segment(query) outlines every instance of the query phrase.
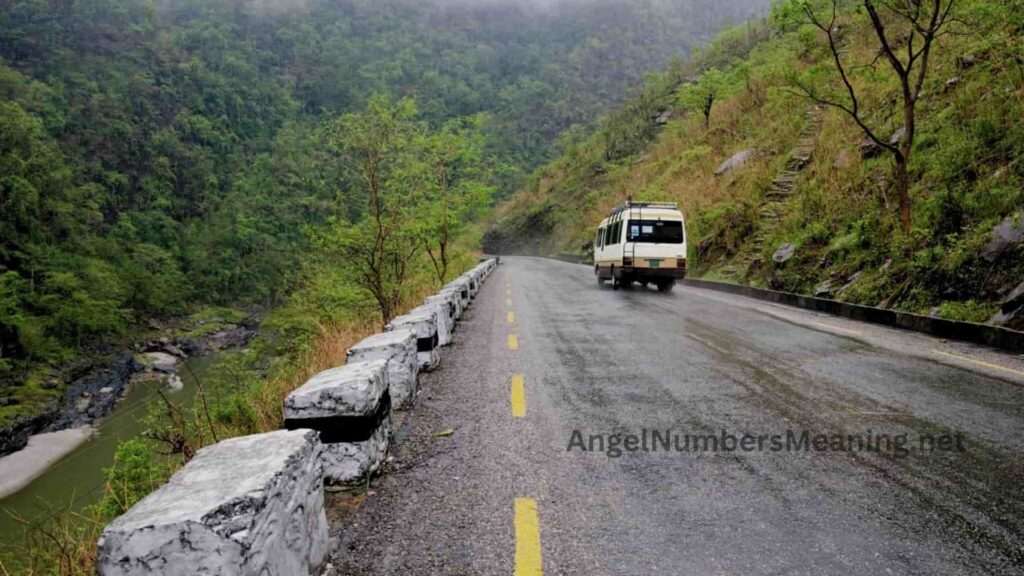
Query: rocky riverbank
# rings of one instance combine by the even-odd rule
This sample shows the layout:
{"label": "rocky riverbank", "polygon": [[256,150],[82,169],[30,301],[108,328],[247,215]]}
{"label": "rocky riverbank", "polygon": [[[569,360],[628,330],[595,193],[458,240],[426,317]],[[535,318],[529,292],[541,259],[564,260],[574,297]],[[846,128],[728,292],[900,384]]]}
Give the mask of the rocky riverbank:
{"label": "rocky riverbank", "polygon": [[[243,346],[256,335],[260,319],[254,313],[231,323],[218,316],[192,317],[177,321],[172,328],[157,326],[160,336],[140,342],[132,348],[102,360],[67,368],[63,373],[67,383],[60,397],[53,400],[38,413],[31,416],[22,416],[0,429],[0,456],[15,452],[25,447],[32,435],[89,426],[110,413],[133,384],[143,380],[162,380],[172,387],[181,384],[177,372],[185,359],[194,356],[201,356],[217,350]],[[56,390],[60,385],[61,375],[56,371],[44,385]]]}

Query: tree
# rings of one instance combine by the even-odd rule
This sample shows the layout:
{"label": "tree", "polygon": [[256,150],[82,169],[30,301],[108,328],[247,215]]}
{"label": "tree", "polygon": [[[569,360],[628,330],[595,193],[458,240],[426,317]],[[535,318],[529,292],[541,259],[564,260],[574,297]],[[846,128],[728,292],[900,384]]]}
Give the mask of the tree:
{"label": "tree", "polygon": [[[802,8],[809,22],[824,34],[833,64],[842,83],[841,95],[823,94],[809,83],[795,78],[794,82],[801,92],[817,104],[833,107],[843,111],[856,123],[870,140],[891,154],[894,161],[895,182],[899,201],[899,219],[902,232],[909,233],[911,224],[910,176],[908,166],[916,130],[916,107],[928,70],[929,60],[935,41],[950,30],[956,0],[861,0],[879,44],[878,56],[867,66],[873,68],[879,60],[884,59],[898,79],[901,88],[903,124],[901,137],[890,140],[881,138],[877,129],[870,126],[851,76],[855,67],[843,61],[838,15],[838,0],[831,0],[831,14],[826,20],[819,15],[811,3],[803,1]],[[891,24],[897,29],[895,35],[886,27]],[[879,11],[880,6],[886,12],[884,17]]]}
{"label": "tree", "polygon": [[477,116],[463,121],[449,121],[440,131],[426,135],[421,144],[430,176],[426,180],[425,207],[420,213],[422,238],[439,283],[445,283],[450,262],[450,242],[479,210],[489,204],[495,192],[493,161],[485,155],[483,133],[484,116]]}
{"label": "tree", "polygon": [[724,73],[718,69],[712,68],[704,72],[697,82],[686,85],[680,93],[680,102],[684,108],[691,110],[698,110],[703,114],[705,129],[709,127],[710,117],[715,101],[725,96],[724,91],[728,84]]}
{"label": "tree", "polygon": [[359,285],[369,291],[377,303],[383,322],[387,323],[394,317],[401,303],[402,290],[410,270],[411,262],[421,248],[411,217],[417,201],[418,176],[415,170],[415,157],[410,155],[410,146],[421,128],[413,121],[416,111],[415,103],[408,98],[395,102],[388,96],[376,95],[371,97],[364,111],[342,115],[334,127],[332,141],[351,179],[361,189],[366,201],[364,216],[352,226],[340,225],[337,231],[338,246],[353,267]]}

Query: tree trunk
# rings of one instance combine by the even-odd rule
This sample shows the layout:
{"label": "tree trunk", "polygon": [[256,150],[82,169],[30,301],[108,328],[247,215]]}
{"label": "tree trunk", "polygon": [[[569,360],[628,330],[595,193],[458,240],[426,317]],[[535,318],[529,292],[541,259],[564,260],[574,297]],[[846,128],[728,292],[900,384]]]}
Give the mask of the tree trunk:
{"label": "tree trunk", "polygon": [[899,197],[899,216],[901,229],[904,234],[908,234],[911,229],[911,202],[909,190],[909,176],[907,163],[904,158],[897,157],[895,165],[895,176],[897,192]]}

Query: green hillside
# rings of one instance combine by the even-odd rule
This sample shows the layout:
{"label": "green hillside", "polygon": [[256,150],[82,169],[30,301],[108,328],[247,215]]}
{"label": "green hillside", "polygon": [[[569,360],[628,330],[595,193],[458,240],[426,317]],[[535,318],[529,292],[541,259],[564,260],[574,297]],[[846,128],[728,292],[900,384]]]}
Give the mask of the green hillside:
{"label": "green hillside", "polygon": [[[344,165],[345,138],[335,135],[339,115],[363,109],[377,93],[415,104],[416,135],[461,125],[465,137],[478,144],[488,166],[482,210],[515,188],[524,175],[549,159],[552,140],[571,124],[588,122],[621,100],[626,88],[673,56],[708,38],[727,21],[739,21],[767,6],[767,1],[570,1],[549,8],[530,2],[487,3],[397,0],[301,0],[285,3],[248,0],[16,0],[0,8],[0,424],[60,394],[60,386],[38,387],[52,369],[111,348],[105,345],[132,335],[151,318],[180,316],[208,304],[275,306],[308,282],[305,263],[320,257],[311,241],[337,223],[356,224],[368,203],[361,179]],[[365,292],[347,302],[371,299]]]}
{"label": "green hillside", "polygon": [[[846,111],[811,101],[808,91],[819,99],[850,104],[824,30],[813,25],[803,6],[828,23],[831,3],[782,2],[764,22],[726,31],[691,60],[649,79],[631,101],[584,133],[561,142],[562,156],[537,172],[515,198],[501,208],[486,238],[490,249],[538,253],[586,251],[595,226],[611,206],[628,198],[677,201],[688,217],[690,269],[696,275],[972,321],[990,320],[1024,276],[1024,233],[1019,220],[1024,201],[1024,4],[971,1],[955,2],[946,27],[933,43],[916,110],[916,131],[909,157],[910,230],[901,226],[893,153],[871,141]],[[904,117],[902,90],[862,2],[840,2],[832,35],[858,102],[860,118],[884,144],[898,148]],[[923,45],[904,18],[880,4],[879,17],[894,52],[902,58]],[[1024,327],[1019,316],[1004,319],[1011,327]],[[709,95],[713,95],[709,117],[702,114]],[[722,164],[744,150],[731,167]]]}

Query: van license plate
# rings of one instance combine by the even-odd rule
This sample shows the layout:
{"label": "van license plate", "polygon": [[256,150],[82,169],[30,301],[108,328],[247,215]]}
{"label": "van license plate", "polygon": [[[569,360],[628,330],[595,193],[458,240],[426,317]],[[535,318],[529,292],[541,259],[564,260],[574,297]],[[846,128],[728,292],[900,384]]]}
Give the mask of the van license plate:
{"label": "van license plate", "polygon": [[648,262],[650,268],[659,268],[661,261],[661,259],[649,259]]}

